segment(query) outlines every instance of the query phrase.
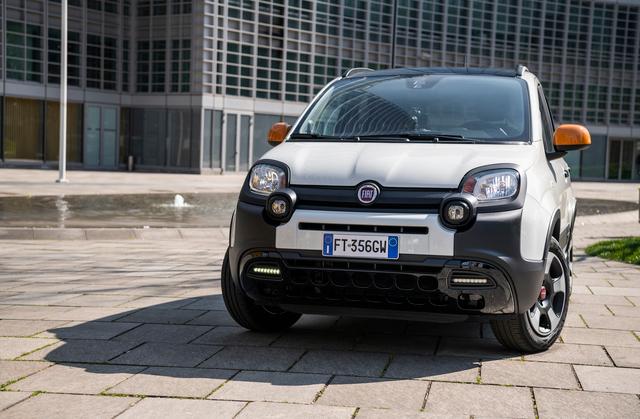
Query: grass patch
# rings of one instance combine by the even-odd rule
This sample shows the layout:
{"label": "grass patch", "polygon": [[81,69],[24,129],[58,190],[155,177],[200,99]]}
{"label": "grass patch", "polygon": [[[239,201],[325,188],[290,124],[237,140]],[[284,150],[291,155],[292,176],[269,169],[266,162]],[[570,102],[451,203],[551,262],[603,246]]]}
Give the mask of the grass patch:
{"label": "grass patch", "polygon": [[623,238],[625,239],[604,241],[596,243],[586,248],[585,251],[589,256],[597,256],[602,258],[624,262],[637,265],[640,265],[640,237]]}

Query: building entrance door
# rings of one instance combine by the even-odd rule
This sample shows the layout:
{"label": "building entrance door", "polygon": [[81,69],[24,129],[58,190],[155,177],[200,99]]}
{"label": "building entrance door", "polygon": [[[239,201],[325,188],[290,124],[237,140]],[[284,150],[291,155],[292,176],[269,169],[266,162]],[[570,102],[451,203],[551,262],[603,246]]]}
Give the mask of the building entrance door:
{"label": "building entrance door", "polygon": [[252,133],[253,117],[251,114],[241,113],[226,113],[224,117],[224,126],[225,140],[223,144],[223,156],[224,160],[223,165],[225,171],[247,171],[252,163],[251,159],[252,153],[252,141],[253,131]]}
{"label": "building entrance door", "polygon": [[118,165],[118,138],[117,133],[118,119],[117,107],[98,105],[87,105],[85,115],[84,156],[84,164],[87,168],[110,169],[116,169]]}
{"label": "building entrance door", "polygon": [[638,147],[640,147],[640,141],[636,141],[632,139],[626,140],[618,139],[614,139],[609,141],[608,166],[608,179],[613,180],[630,180],[638,178],[638,164],[640,164],[638,160]]}

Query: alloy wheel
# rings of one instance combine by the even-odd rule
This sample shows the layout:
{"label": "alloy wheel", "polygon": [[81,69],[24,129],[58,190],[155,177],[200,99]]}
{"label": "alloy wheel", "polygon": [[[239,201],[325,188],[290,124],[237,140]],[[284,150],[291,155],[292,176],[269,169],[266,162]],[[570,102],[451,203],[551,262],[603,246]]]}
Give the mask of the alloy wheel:
{"label": "alloy wheel", "polygon": [[567,285],[565,268],[559,257],[555,253],[550,251],[547,256],[543,286],[545,290],[541,292],[540,297],[529,310],[528,315],[529,322],[536,333],[541,336],[549,336],[558,328],[567,304]]}

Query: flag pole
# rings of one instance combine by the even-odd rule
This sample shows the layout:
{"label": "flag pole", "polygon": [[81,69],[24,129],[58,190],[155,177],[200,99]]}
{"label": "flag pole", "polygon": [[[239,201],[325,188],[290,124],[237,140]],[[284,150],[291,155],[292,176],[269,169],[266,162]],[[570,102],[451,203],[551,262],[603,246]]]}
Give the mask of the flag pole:
{"label": "flag pole", "polygon": [[60,104],[59,109],[60,113],[59,134],[59,177],[57,180],[58,183],[65,183],[69,181],[66,178],[66,160],[67,138],[67,49],[68,27],[68,0],[61,0],[61,44],[60,67]]}

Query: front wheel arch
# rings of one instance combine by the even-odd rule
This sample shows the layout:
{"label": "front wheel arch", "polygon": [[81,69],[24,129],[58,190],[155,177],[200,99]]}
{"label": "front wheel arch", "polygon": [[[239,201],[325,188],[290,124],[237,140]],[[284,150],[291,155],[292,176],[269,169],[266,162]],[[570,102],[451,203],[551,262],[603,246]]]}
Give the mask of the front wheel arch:
{"label": "front wheel arch", "polygon": [[[571,286],[570,273],[564,253],[560,246],[559,242],[553,237],[551,237],[549,247],[545,253],[545,268],[547,265],[547,259],[552,251],[559,261],[564,272],[565,290],[563,309],[556,326],[548,335],[544,336],[539,335],[533,328],[529,320],[530,308],[523,313],[518,314],[516,318],[491,320],[491,326],[494,334],[500,343],[506,347],[512,349],[526,353],[532,353],[547,350],[556,341],[560,334],[564,325],[566,319],[571,291]],[[532,309],[538,304],[537,299]]]}

